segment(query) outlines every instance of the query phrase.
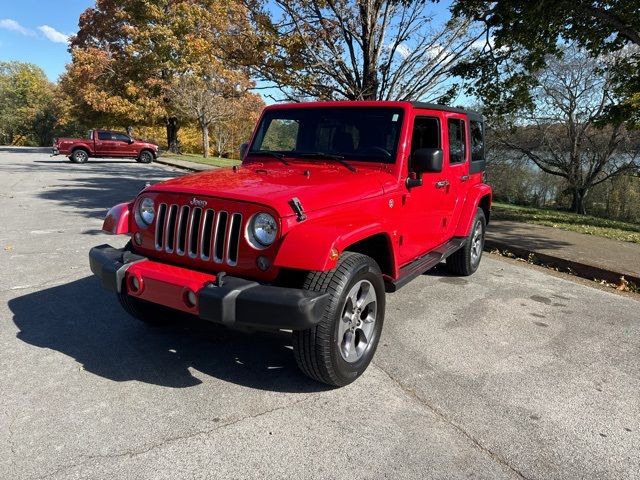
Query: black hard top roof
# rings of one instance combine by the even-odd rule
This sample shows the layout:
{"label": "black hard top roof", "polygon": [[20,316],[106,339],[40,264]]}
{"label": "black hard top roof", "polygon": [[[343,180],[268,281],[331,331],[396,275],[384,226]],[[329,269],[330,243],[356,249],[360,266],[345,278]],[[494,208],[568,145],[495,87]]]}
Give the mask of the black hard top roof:
{"label": "black hard top roof", "polygon": [[470,119],[475,120],[483,121],[483,117],[482,114],[476,111],[462,108],[450,107],[445,105],[429,103],[423,102],[413,101],[409,103],[415,108],[437,110],[451,112],[468,114],[467,115]]}

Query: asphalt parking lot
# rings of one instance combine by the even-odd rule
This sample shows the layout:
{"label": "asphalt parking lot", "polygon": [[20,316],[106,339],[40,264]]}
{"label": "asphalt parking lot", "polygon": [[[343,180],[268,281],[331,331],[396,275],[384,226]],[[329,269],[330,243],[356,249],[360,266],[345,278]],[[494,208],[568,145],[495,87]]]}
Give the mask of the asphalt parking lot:
{"label": "asphalt parking lot", "polygon": [[161,165],[141,165],[129,160],[94,160],[82,166],[43,153],[4,148],[0,152],[0,476],[7,479],[72,478],[111,479],[244,478],[389,479],[468,478],[501,479],[640,478],[640,302],[492,255],[486,255],[478,272],[470,278],[449,277],[442,269],[432,270],[388,298],[385,326],[375,361],[359,381],[343,389],[327,389],[298,373],[286,333],[245,335],[196,321],[165,328],[149,328],[130,319],[89,273],[88,248],[104,242],[122,247],[126,239],[101,234],[101,220],[109,206],[134,196],[145,184],[184,173]]}

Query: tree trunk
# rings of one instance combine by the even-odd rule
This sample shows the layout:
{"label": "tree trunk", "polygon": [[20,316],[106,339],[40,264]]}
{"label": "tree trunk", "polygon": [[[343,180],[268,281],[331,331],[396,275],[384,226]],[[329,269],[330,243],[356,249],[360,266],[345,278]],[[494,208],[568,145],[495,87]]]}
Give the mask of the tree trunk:
{"label": "tree trunk", "polygon": [[169,117],[165,119],[166,124],[167,138],[167,142],[168,150],[174,153],[181,153],[179,143],[178,137],[179,123],[177,117]]}
{"label": "tree trunk", "polygon": [[587,194],[587,190],[578,188],[572,191],[572,201],[571,210],[576,213],[581,214],[586,214],[586,208],[585,201]]}
{"label": "tree trunk", "polygon": [[202,133],[203,155],[206,158],[210,157],[209,156],[209,134],[208,125],[205,124],[201,122],[200,125]]}

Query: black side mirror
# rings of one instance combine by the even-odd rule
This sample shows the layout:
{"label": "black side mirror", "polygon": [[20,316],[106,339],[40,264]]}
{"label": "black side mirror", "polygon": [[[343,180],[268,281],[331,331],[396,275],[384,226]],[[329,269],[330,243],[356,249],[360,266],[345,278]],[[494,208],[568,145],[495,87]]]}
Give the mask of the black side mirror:
{"label": "black side mirror", "polygon": [[411,168],[418,178],[407,178],[407,185],[409,188],[422,185],[422,179],[421,177],[423,173],[434,173],[441,172],[443,168],[443,152],[441,149],[427,148],[423,148],[415,151],[411,158]]}
{"label": "black side mirror", "polygon": [[133,138],[129,137],[128,143],[131,144],[133,144],[135,141]]}
{"label": "black side mirror", "polygon": [[250,143],[246,142],[240,145],[240,160],[243,160],[248,150],[249,144]]}

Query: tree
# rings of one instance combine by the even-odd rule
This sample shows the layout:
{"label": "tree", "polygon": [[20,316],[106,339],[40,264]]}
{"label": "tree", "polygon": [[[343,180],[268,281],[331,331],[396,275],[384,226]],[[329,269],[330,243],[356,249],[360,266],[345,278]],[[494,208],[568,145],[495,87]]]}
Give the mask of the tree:
{"label": "tree", "polygon": [[78,34],[70,40],[72,61],[60,82],[71,103],[76,105],[76,116],[87,115],[96,119],[102,119],[101,123],[125,125],[163,120],[167,129],[167,141],[169,148],[176,149],[177,135],[180,124],[167,90],[176,78],[188,73],[200,75],[212,64],[220,64],[227,51],[235,49],[234,38],[241,36],[246,20],[244,10],[235,1],[199,0],[97,0],[96,5],[86,10],[80,17]]}
{"label": "tree", "polygon": [[470,91],[481,97],[486,105],[493,110],[505,112],[513,111],[524,105],[531,104],[530,90],[534,85],[536,72],[544,67],[550,55],[558,56],[566,42],[573,41],[588,51],[594,58],[602,55],[616,53],[615,61],[605,65],[610,74],[609,85],[618,98],[608,109],[611,116],[640,119],[640,5],[637,0],[508,0],[491,1],[487,0],[455,0],[452,9],[457,18],[472,19],[481,22],[485,28],[485,44],[483,49],[456,68],[455,72],[469,79],[476,79]]}
{"label": "tree", "polygon": [[478,36],[470,32],[471,20],[453,20],[439,26],[432,16],[431,1],[365,0],[272,0],[267,6],[260,0],[246,0],[257,35],[256,56],[248,59],[255,74],[264,81],[275,85],[290,99],[312,98],[329,99],[337,98],[350,99],[411,100],[426,99],[448,101],[458,92],[458,82],[451,81],[451,68],[466,57]]}
{"label": "tree", "polygon": [[264,105],[262,98],[256,94],[250,92],[238,98],[229,100],[231,103],[231,112],[228,116],[219,119],[213,122],[211,128],[213,143],[216,155],[223,157],[230,157],[237,158],[240,144],[249,140],[260,113]]}
{"label": "tree", "polygon": [[223,72],[212,70],[201,77],[194,74],[187,74],[177,79],[169,90],[170,96],[175,109],[186,117],[194,119],[197,123],[202,133],[202,141],[204,158],[209,156],[209,129],[214,122],[220,122],[232,115],[236,100],[245,95],[252,82],[240,71],[232,72],[227,70]]}
{"label": "tree", "polygon": [[47,78],[43,70],[33,64],[18,62],[0,62],[0,142],[10,144],[15,143],[43,145],[51,144],[53,127],[56,122],[56,113],[53,99],[55,87]]}
{"label": "tree", "polygon": [[586,213],[585,199],[593,187],[624,173],[637,172],[640,167],[638,159],[639,145],[630,138],[626,122],[617,120],[602,124],[603,114],[614,100],[610,91],[611,75],[603,66],[606,58],[595,59],[576,46],[565,47],[561,60],[553,56],[545,60],[547,67],[536,75],[536,86],[532,91],[533,109],[524,109],[516,113],[517,120],[498,138],[498,142],[532,162],[544,172],[563,178],[572,200],[571,209],[578,213]]}

